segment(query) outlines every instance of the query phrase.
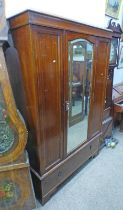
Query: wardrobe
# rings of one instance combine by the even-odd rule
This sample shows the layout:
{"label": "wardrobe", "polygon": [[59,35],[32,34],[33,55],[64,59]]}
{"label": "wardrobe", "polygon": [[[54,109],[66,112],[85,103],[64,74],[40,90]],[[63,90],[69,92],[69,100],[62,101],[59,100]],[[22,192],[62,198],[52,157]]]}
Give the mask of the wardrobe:
{"label": "wardrobe", "polygon": [[43,204],[47,201],[56,189],[71,175],[90,158],[95,156],[99,151],[99,147],[102,134],[102,128],[103,112],[105,104],[107,78],[109,62],[110,46],[112,35],[112,31],[102,29],[61,18],[28,10],[17,15],[9,19],[10,27],[14,43],[19,55],[25,100],[25,106],[21,104],[25,110],[25,119],[29,134],[27,149],[28,149],[34,186],[36,195]]}

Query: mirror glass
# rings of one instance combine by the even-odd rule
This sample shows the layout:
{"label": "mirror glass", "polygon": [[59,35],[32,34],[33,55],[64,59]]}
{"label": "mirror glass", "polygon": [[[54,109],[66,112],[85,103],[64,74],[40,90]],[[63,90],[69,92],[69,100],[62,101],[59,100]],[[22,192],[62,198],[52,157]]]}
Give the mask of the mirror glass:
{"label": "mirror glass", "polygon": [[110,55],[110,64],[116,64],[117,62],[117,58],[118,54],[117,49],[118,51],[118,39],[117,38],[113,38],[111,42]]}
{"label": "mirror glass", "polygon": [[67,148],[67,153],[68,153],[75,149],[79,146],[85,141],[87,140],[88,124],[89,109],[90,101],[90,89],[92,73],[93,53],[93,44],[92,44],[86,40],[82,39],[78,39],[70,41],[69,40],[68,47],[68,59],[69,67],[68,65],[69,71],[69,82],[68,86],[69,96],[69,100],[67,104],[66,110],[68,111],[68,117]]}

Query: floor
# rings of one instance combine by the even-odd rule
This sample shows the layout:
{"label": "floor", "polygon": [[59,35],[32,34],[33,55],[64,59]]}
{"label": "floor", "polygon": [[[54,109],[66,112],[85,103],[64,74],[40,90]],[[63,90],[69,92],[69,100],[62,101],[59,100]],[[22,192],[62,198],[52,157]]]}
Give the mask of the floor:
{"label": "floor", "polygon": [[89,162],[83,167],[70,179],[65,184],[43,207],[38,202],[38,210],[123,210],[123,134],[117,130],[115,130],[114,135],[119,141],[118,145],[113,149],[104,147],[100,152],[99,155]]}

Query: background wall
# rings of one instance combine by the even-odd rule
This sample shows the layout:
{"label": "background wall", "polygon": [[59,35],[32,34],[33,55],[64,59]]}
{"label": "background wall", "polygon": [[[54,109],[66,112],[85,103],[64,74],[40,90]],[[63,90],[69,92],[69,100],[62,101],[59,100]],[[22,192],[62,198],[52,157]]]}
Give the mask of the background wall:
{"label": "background wall", "polygon": [[83,22],[101,27],[105,26],[104,25],[104,18],[105,4],[105,0],[78,0],[74,1],[68,0],[59,0],[61,1],[55,0],[5,0],[6,2],[6,16],[9,17],[15,14],[28,8],[36,10],[42,12],[55,15],[58,16],[63,17],[81,22]]}
{"label": "background wall", "polygon": [[[68,0],[59,0],[61,1],[55,0],[9,0],[5,0],[6,4],[6,17],[9,17],[14,15],[24,10],[28,9],[32,9],[41,12],[46,13],[73,20],[91,25],[98,26],[96,27],[106,28],[109,20],[110,18],[105,16],[105,0],[78,0],[74,1]],[[116,84],[120,82],[123,82],[123,69],[115,69],[114,76],[114,84]],[[122,24],[123,18],[123,3],[122,1],[122,6],[120,12],[119,17],[120,18],[116,21]]]}

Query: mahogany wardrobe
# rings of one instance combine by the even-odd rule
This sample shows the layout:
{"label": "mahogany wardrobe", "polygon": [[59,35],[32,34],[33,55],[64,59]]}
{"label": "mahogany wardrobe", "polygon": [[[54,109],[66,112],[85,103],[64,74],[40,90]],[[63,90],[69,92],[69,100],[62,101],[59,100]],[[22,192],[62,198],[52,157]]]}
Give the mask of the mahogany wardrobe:
{"label": "mahogany wardrobe", "polygon": [[[25,98],[26,103],[19,106],[25,110],[26,115],[24,116],[27,125],[29,136],[27,148],[28,149],[35,192],[40,201],[44,204],[62,182],[72,174],[90,158],[96,155],[99,150],[100,141],[102,137],[102,124],[103,112],[105,105],[106,85],[109,62],[110,46],[112,35],[111,31],[98,28],[56,17],[28,10],[9,19],[10,27],[14,43],[19,55]],[[21,96],[18,92],[18,98]]]}

